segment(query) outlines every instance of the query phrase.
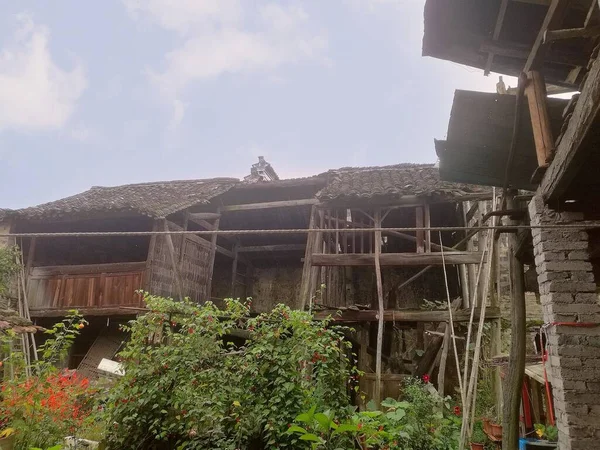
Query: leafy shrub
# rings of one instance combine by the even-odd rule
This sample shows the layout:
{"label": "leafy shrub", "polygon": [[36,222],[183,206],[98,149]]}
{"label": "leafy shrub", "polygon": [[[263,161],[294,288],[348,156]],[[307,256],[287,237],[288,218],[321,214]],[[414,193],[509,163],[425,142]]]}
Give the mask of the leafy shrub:
{"label": "leafy shrub", "polygon": [[[3,383],[0,398],[0,416],[5,418],[0,421],[16,430],[16,450],[27,449],[34,447],[48,447],[61,443],[65,436],[78,433],[85,429],[92,411],[92,398],[95,392],[90,386],[88,380],[79,376],[75,371],[61,371],[53,364],[65,356],[72,342],[86,322],[75,311],[69,316],[46,332],[51,336],[39,349],[40,360],[33,363],[31,368],[32,376],[28,377],[24,367],[14,367],[15,377]],[[23,361],[23,357],[13,354],[12,362]],[[6,341],[14,339],[14,335],[6,334],[2,338]]]}
{"label": "leafy shrub", "polygon": [[[187,301],[175,302],[169,299],[145,295],[150,312],[130,323],[131,340],[121,353],[125,374],[109,392],[105,406],[109,428],[107,440],[111,448],[126,448],[133,441],[141,448],[217,449],[260,448],[304,448],[297,437],[286,433],[288,426],[299,413],[315,406],[321,409],[341,410],[349,405],[347,384],[353,371],[345,351],[342,329],[328,325],[328,321],[314,322],[310,314],[279,305],[271,312],[251,319],[249,315],[249,303],[228,300],[223,311],[210,302],[200,306]],[[227,336],[242,334],[249,339],[242,345],[235,346]]]}
{"label": "leafy shrub", "polygon": [[293,434],[309,444],[312,449],[331,450],[357,448],[419,450],[455,450],[458,446],[461,425],[460,410],[457,406],[452,409],[448,399],[442,399],[431,385],[417,380],[408,380],[404,386],[404,397],[402,401],[387,399],[382,402],[383,411],[376,411],[372,402],[368,411],[356,412],[346,419],[336,420],[331,412],[316,413],[314,408],[296,418],[295,424],[287,432]]}

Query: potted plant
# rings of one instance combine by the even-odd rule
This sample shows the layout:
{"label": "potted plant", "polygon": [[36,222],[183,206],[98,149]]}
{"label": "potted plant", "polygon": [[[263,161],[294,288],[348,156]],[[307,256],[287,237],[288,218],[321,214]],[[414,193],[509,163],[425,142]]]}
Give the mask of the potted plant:
{"label": "potted plant", "polygon": [[527,445],[527,449],[557,449],[558,431],[556,427],[551,425],[535,424],[534,426],[536,434],[540,439],[539,441],[529,442]]}
{"label": "potted plant", "polygon": [[471,438],[471,450],[484,450],[485,446],[488,441],[488,438],[484,431],[482,422],[475,422],[473,432]]}

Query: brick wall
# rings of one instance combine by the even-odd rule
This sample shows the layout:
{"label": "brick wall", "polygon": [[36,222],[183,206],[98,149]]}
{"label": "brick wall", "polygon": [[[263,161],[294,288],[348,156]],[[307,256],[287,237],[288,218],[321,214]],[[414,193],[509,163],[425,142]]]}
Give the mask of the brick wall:
{"label": "brick wall", "polygon": [[[553,326],[548,327],[551,374],[560,446],[561,450],[590,450],[600,448],[600,327]],[[577,229],[532,229],[534,253],[544,319],[546,323],[569,322],[600,323],[600,308],[589,251],[590,244],[588,233]],[[561,212],[548,208],[537,194],[528,206],[532,225],[556,224],[576,224],[583,219],[583,213]]]}

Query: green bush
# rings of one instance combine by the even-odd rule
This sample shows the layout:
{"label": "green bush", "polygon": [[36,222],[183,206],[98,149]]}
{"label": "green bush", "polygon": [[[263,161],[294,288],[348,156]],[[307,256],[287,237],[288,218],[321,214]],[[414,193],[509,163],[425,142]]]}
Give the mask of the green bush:
{"label": "green bush", "polygon": [[[348,383],[354,372],[348,358],[342,329],[331,325],[326,321],[314,322],[310,314],[279,305],[271,312],[251,319],[249,315],[249,305],[229,299],[223,311],[211,303],[199,305],[146,295],[146,301],[151,311],[130,323],[131,340],[121,353],[125,374],[109,392],[105,407],[108,426],[107,443],[110,448],[127,448],[134,441],[138,448],[171,449],[305,448],[303,441],[287,432],[288,426],[298,414],[313,407],[323,410],[341,411],[349,406]],[[249,339],[237,346],[229,342],[227,336],[244,335]]]}

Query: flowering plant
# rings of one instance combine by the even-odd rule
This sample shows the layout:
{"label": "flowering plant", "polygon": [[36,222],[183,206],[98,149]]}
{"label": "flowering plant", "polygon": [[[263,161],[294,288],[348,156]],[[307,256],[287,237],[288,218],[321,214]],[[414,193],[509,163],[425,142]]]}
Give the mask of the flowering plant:
{"label": "flowering plant", "polygon": [[33,363],[31,367],[31,376],[22,368],[16,371],[14,378],[3,384],[0,393],[0,421],[16,430],[16,449],[28,449],[32,447],[49,447],[60,443],[65,436],[76,433],[85,426],[91,411],[91,398],[95,391],[91,388],[87,379],[79,376],[75,371],[59,370],[54,364],[66,355],[73,340],[86,323],[77,312],[71,312],[69,316],[46,332],[51,336],[39,348],[40,360]]}

